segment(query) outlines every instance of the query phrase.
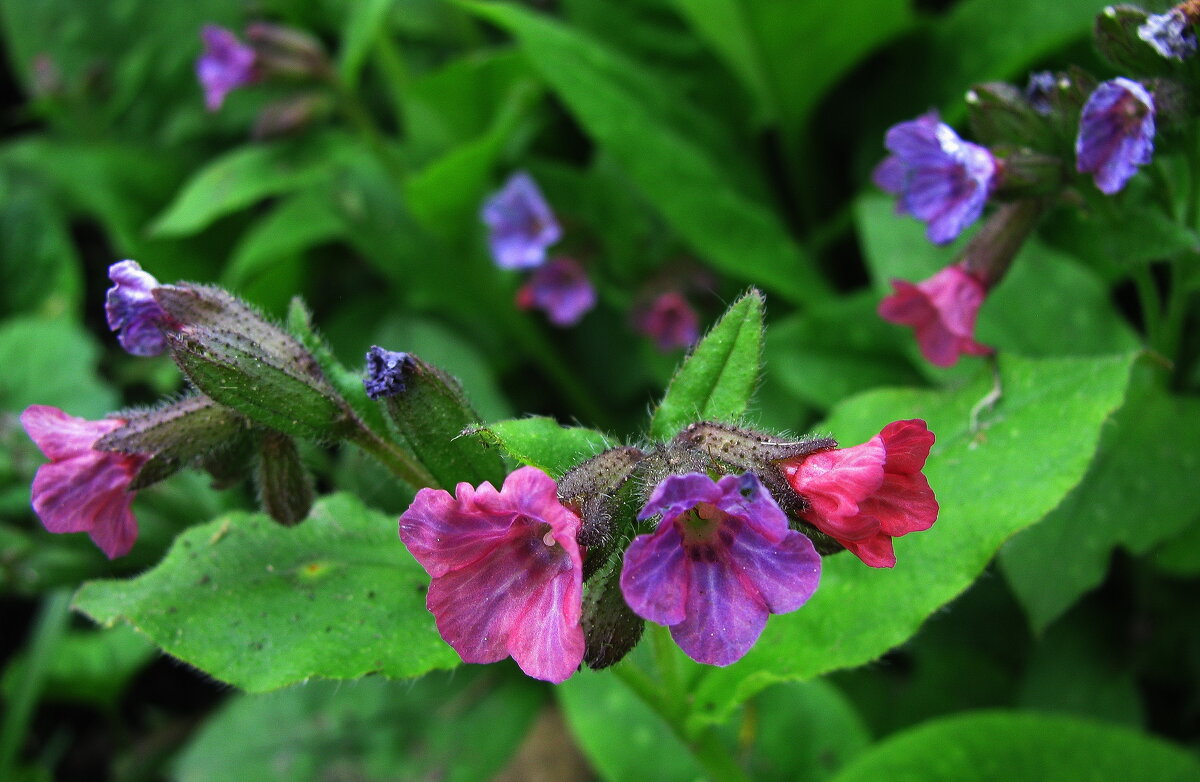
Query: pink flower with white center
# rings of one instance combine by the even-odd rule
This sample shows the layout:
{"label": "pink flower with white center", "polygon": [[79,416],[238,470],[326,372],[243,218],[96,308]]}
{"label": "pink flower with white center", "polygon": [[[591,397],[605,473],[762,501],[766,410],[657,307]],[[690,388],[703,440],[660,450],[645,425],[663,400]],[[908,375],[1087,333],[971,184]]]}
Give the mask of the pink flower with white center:
{"label": "pink flower with white center", "polygon": [[558,500],[556,482],[539,469],[523,466],[508,476],[499,492],[487,481],[476,488],[460,482],[453,497],[444,490],[422,489],[399,520],[399,535],[412,554],[433,578],[426,600],[441,635],[468,663],[491,663],[510,655],[528,676],[559,683],[571,676],[583,659],[584,637],[580,622],[582,610],[582,557],[576,540],[581,520]]}
{"label": "pink flower with white center", "polygon": [[935,438],[922,419],[891,422],[877,435],[864,444],[848,448],[824,450],[780,462],[779,466],[788,484],[809,503],[809,508],[802,517],[818,529],[834,538],[868,565],[874,567],[893,567],[896,561],[891,538],[930,528],[936,520],[939,507],[922,469]]}
{"label": "pink flower with white center", "polygon": [[915,284],[902,280],[892,280],[894,293],[882,300],[878,308],[879,315],[890,322],[913,327],[922,355],[936,366],[947,367],[954,365],[961,354],[988,355],[993,349],[976,341],[973,336],[976,319],[987,292],[984,283],[967,269],[966,264],[960,263],[945,268],[925,281]]}
{"label": "pink flower with white center", "polygon": [[149,456],[97,450],[93,446],[101,437],[123,426],[126,421],[119,419],[89,421],[69,415],[54,407],[33,404],[20,415],[21,423],[31,438],[51,461],[38,469],[32,485],[32,505],[46,529],[53,533],[87,532],[99,548],[111,559],[124,555],[131,549],[139,532],[131,508],[134,492],[129,491],[129,485]]}
{"label": "pink flower with white center", "polygon": [[638,517],[643,520],[662,514],[656,532],[637,536],[626,551],[619,584],[628,606],[639,616],[669,628],[673,639],[690,658],[702,663],[725,667],[743,657],[758,639],[770,614],[786,613],[800,608],[816,590],[820,575],[820,558],[807,536],[788,528],[788,519],[753,473],[723,476],[718,482],[701,473],[668,476],[657,487]]}

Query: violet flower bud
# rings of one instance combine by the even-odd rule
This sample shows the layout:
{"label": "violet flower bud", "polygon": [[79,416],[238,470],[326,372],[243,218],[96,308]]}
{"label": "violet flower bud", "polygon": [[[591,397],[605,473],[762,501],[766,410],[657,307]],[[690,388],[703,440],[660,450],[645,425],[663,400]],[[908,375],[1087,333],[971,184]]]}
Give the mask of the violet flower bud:
{"label": "violet flower bud", "polygon": [[143,270],[136,261],[126,260],[109,266],[109,278],[115,284],[107,291],[105,307],[107,322],[111,330],[117,332],[118,341],[127,352],[139,356],[153,356],[163,353],[167,346],[163,329],[170,319],[154,298],[153,291],[160,286],[156,278]]}
{"label": "violet flower bud", "polygon": [[204,51],[196,62],[197,77],[204,91],[206,107],[210,111],[218,111],[228,94],[237,88],[254,82],[258,79],[257,57],[254,49],[243,43],[229,30],[210,24],[202,28],[201,35],[204,45]]}

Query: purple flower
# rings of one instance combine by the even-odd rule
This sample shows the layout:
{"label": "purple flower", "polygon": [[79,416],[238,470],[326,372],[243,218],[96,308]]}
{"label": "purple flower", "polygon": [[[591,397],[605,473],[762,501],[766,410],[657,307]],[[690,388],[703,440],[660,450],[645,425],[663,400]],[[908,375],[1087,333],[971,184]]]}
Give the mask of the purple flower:
{"label": "purple flower", "polygon": [[386,350],[378,346],[372,346],[366,354],[367,368],[367,376],[364,380],[364,387],[368,397],[374,400],[395,395],[405,390],[405,375],[411,368],[414,363],[407,353]]}
{"label": "purple flower", "polygon": [[523,309],[537,308],[543,310],[553,325],[564,327],[575,325],[596,304],[596,292],[581,265],[570,257],[557,257],[536,269],[517,293],[516,304]]}
{"label": "purple flower", "polygon": [[495,262],[500,268],[509,269],[531,268],[541,265],[546,260],[546,249],[561,238],[561,229],[535,182],[526,172],[517,172],[508,179],[502,189],[486,200],[480,216],[489,229],[489,242]]}
{"label": "purple flower", "polygon": [[913,120],[896,125],[886,133],[885,146],[892,154],[879,164],[873,174],[873,181],[885,191],[898,196],[897,212],[910,214],[927,223],[927,238],[937,244],[948,243],[958,236],[964,228],[978,218],[993,186],[997,170],[996,160],[986,148],[963,140],[947,125],[939,121],[935,111]]}
{"label": "purple flower", "polygon": [[139,531],[130,505],[135,494],[127,489],[149,456],[97,450],[93,446],[101,437],[123,426],[126,421],[119,419],[89,421],[68,415],[61,410],[50,406],[32,405],[21,414],[20,420],[28,435],[51,461],[39,467],[32,485],[32,505],[46,529],[53,533],[88,532],[94,542],[111,559],[126,554],[133,545]]}
{"label": "purple flower", "polygon": [[205,49],[196,62],[196,74],[205,94],[206,107],[210,111],[217,111],[232,90],[255,81],[257,77],[255,49],[243,43],[230,31],[215,25],[208,24],[202,28],[201,35]]}
{"label": "purple flower", "polygon": [[1077,172],[1093,174],[1096,186],[1101,192],[1111,195],[1121,190],[1139,166],[1149,163],[1152,157],[1155,128],[1155,106],[1150,94],[1140,83],[1121,77],[1100,84],[1090,95],[1082,110],[1078,136],[1076,140]]}
{"label": "purple flower", "polygon": [[1200,47],[1200,43],[1192,29],[1192,23],[1182,8],[1176,7],[1163,14],[1149,15],[1146,20],[1137,30],[1138,37],[1150,45],[1164,58],[1183,60],[1194,54]]}
{"label": "purple flower", "polygon": [[487,481],[476,489],[465,483],[458,484],[455,497],[442,490],[422,488],[399,522],[399,535],[412,554],[433,578],[426,599],[442,637],[469,663],[491,663],[511,655],[524,672],[532,677],[558,683],[570,677],[583,660],[584,642],[582,627],[582,559],[576,539],[581,520],[558,500],[556,482],[539,469],[523,466],[508,476],[499,492]]}
{"label": "purple flower", "polygon": [[662,514],[656,532],[636,537],[625,554],[619,585],[629,606],[639,616],[670,628],[672,636],[685,653],[698,662],[721,666],[733,663],[746,654],[762,632],[769,614],[790,612],[802,606],[816,590],[821,570],[820,558],[807,536],[789,529],[787,518],[754,474],[726,475],[716,482],[702,473],[666,477],[657,487],[638,517],[643,520]]}
{"label": "purple flower", "polygon": [[1053,108],[1050,99],[1058,87],[1055,75],[1048,71],[1032,72],[1023,93],[1030,106],[1039,114],[1046,115],[1050,114]]}
{"label": "purple flower", "polygon": [[634,314],[634,324],[636,329],[654,340],[659,350],[665,352],[678,348],[688,348],[699,339],[699,316],[682,294],[676,291],[669,291],[659,295],[647,306],[638,309]]}
{"label": "purple flower", "polygon": [[153,290],[160,285],[154,276],[142,270],[137,261],[125,260],[109,266],[109,278],[115,284],[107,290],[105,307],[107,320],[110,329],[117,333],[118,341],[127,352],[140,356],[152,356],[161,354],[166,348],[166,341],[162,330],[168,321],[168,317],[153,297]]}

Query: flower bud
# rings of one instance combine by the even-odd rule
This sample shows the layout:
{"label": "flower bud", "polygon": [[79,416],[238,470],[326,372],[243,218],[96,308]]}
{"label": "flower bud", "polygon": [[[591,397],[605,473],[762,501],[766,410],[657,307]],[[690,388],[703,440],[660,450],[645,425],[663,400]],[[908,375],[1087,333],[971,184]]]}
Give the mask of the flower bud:
{"label": "flower bud", "polygon": [[259,113],[251,132],[252,137],[257,140],[267,140],[296,134],[306,129],[319,117],[328,112],[329,102],[327,97],[320,94],[309,93],[290,97],[270,103]]}
{"label": "flower bud", "polygon": [[1129,72],[1140,75],[1155,76],[1167,75],[1175,71],[1175,63],[1165,57],[1149,42],[1139,34],[1139,29],[1146,25],[1148,18],[1147,12],[1139,7],[1122,4],[1105,8],[1096,18],[1093,30],[1094,42],[1099,53],[1120,72]]}
{"label": "flower bud", "polygon": [[974,86],[967,93],[968,118],[973,133],[980,143],[997,151],[1006,147],[1044,150],[1053,149],[1053,137],[1048,122],[1022,91],[1006,83],[993,82]]}
{"label": "flower bud", "polygon": [[254,50],[259,66],[265,75],[277,75],[319,80],[329,77],[331,69],[328,57],[320,41],[313,36],[301,30],[267,22],[254,22],[246,27],[246,37]]}
{"label": "flower bud", "polygon": [[276,521],[285,526],[293,526],[306,518],[312,506],[313,492],[311,477],[302,463],[294,439],[279,432],[269,431],[262,436],[256,478],[263,510]]}
{"label": "flower bud", "polygon": [[1023,199],[998,208],[975,234],[959,256],[959,263],[988,289],[992,288],[1001,280],[1025,241],[1036,226],[1046,206],[1046,201],[1039,199]]}
{"label": "flower bud", "polygon": [[632,531],[640,499],[629,479],[646,457],[646,453],[635,447],[619,447],[607,450],[585,461],[566,473],[559,482],[559,496],[563,503],[577,511],[582,520],[579,536],[579,544],[586,548],[583,577],[585,581],[610,561],[618,543],[625,538],[619,533]]}
{"label": "flower bud", "polygon": [[504,466],[499,454],[477,438],[461,436],[466,429],[481,422],[480,418],[470,405],[459,382],[447,373],[411,354],[389,351],[374,345],[367,355],[368,373],[363,382],[369,397],[382,400],[389,416],[411,450],[442,486],[454,486],[460,482],[481,483],[485,481],[499,484],[504,474]]}

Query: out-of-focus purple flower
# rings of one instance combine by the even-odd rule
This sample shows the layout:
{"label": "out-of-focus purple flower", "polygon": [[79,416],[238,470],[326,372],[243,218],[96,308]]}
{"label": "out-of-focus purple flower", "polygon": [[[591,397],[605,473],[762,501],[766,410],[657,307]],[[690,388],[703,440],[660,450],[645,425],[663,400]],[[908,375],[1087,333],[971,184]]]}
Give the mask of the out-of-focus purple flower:
{"label": "out-of-focus purple flower", "polygon": [[375,400],[392,396],[405,391],[405,376],[412,368],[413,362],[410,356],[404,352],[389,351],[378,346],[372,346],[366,354],[366,377],[364,381],[364,387],[368,397]]}
{"label": "out-of-focus purple flower", "polygon": [[107,290],[105,306],[107,322],[110,329],[117,333],[118,341],[127,352],[140,356],[152,356],[161,354],[166,348],[166,340],[162,330],[169,318],[153,297],[153,290],[160,285],[154,276],[142,270],[139,264],[132,260],[125,260],[109,266],[109,278],[115,284]]}
{"label": "out-of-focus purple flower", "polygon": [[440,633],[467,663],[491,663],[510,655],[528,676],[558,683],[568,678],[582,662],[585,640],[581,626],[582,600],[582,561],[577,539],[581,520],[558,500],[556,482],[539,469],[523,466],[509,475],[499,493],[486,481],[477,488],[460,482],[453,497],[444,490],[421,489],[407,511],[400,517],[399,534],[406,546],[433,579],[427,595],[427,608],[433,613]]}
{"label": "out-of-focus purple flower", "polygon": [[1054,74],[1048,71],[1040,71],[1031,73],[1023,94],[1034,110],[1040,114],[1047,115],[1051,113],[1052,109],[1050,97],[1057,88],[1057,80]]}
{"label": "out-of-focus purple flower", "polygon": [[1076,141],[1077,171],[1092,174],[1097,188],[1103,193],[1111,195],[1121,190],[1140,166],[1149,163],[1152,157],[1155,128],[1155,108],[1152,96],[1140,83],[1126,78],[1119,77],[1100,84],[1090,95],[1082,110],[1079,131]]}
{"label": "out-of-focus purple flower", "polygon": [[961,263],[944,268],[932,277],[915,285],[903,280],[892,280],[894,293],[881,301],[877,312],[887,321],[912,327],[923,355],[936,366],[947,367],[956,363],[961,354],[986,355],[992,352],[990,348],[976,341],[973,334],[978,312],[986,296],[986,286]]}
{"label": "out-of-focus purple flower", "polygon": [[1149,44],[1164,58],[1183,60],[1194,54],[1200,48],[1200,44],[1192,28],[1193,21],[1189,19],[1183,8],[1178,6],[1165,13],[1149,15],[1146,20],[1137,30],[1138,37]]}
{"label": "out-of-focus purple flower", "polygon": [[87,532],[99,548],[111,559],[126,554],[134,544],[139,529],[130,506],[134,495],[127,488],[149,456],[96,450],[93,446],[100,438],[126,424],[121,418],[90,421],[69,415],[54,407],[33,404],[20,415],[21,423],[30,437],[51,461],[39,467],[32,485],[32,505],[46,529],[53,533]]}
{"label": "out-of-focus purple flower", "polygon": [[671,635],[685,653],[698,662],[721,666],[733,663],[746,654],[762,632],[769,614],[787,613],[801,607],[817,589],[821,569],[820,558],[807,536],[789,529],[787,518],[754,474],[726,475],[716,482],[701,472],[666,477],[657,487],[638,517],[643,520],[662,514],[656,532],[636,537],[625,554],[620,580],[621,590],[630,608],[641,617],[670,628]]}
{"label": "out-of-focus purple flower", "polygon": [[552,324],[561,327],[574,326],[596,303],[596,293],[582,266],[570,257],[557,257],[536,269],[517,293],[516,302],[521,309],[537,308],[544,311]]}
{"label": "out-of-focus purple flower", "polygon": [[646,306],[638,308],[634,313],[634,326],[640,332],[653,339],[659,350],[665,352],[679,348],[688,348],[699,339],[699,317],[694,309],[683,295],[676,291],[667,291],[657,296]]}
{"label": "out-of-focus purple flower", "polygon": [[232,90],[253,82],[257,77],[257,59],[254,49],[240,41],[232,31],[208,23],[200,30],[205,49],[196,62],[196,74],[205,94],[206,107],[211,111],[217,111]]}
{"label": "out-of-focus purple flower", "polygon": [[993,187],[997,169],[996,160],[986,148],[963,140],[947,125],[940,121],[935,111],[914,120],[898,124],[886,133],[885,146],[892,154],[877,165],[872,180],[882,189],[898,197],[897,212],[910,214],[927,223],[927,238],[937,244],[948,243],[958,236],[963,229],[978,218]]}
{"label": "out-of-focus purple flower", "polygon": [[489,229],[489,242],[495,263],[503,269],[519,269],[537,267],[545,262],[547,249],[561,238],[561,229],[537,185],[529,174],[523,171],[512,174],[500,191],[485,200],[480,216]]}

